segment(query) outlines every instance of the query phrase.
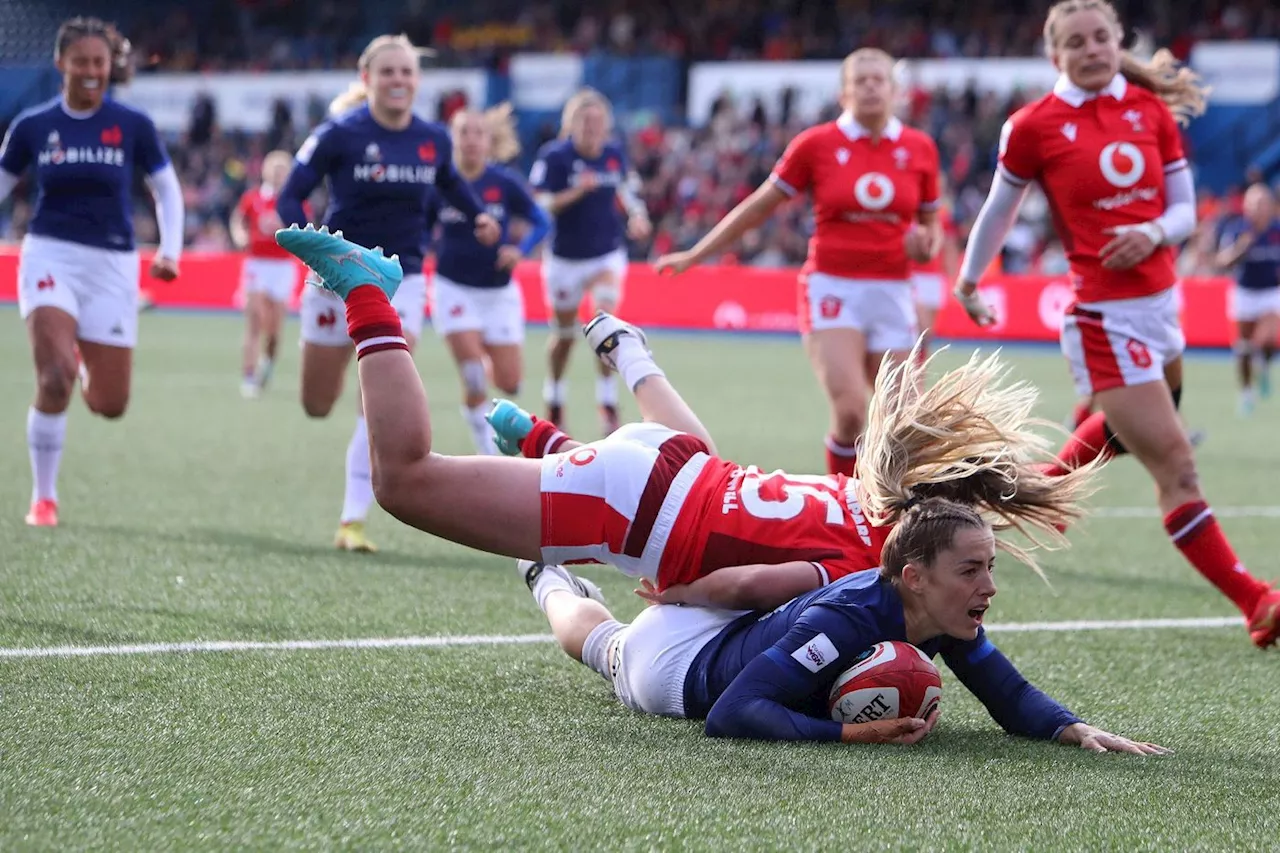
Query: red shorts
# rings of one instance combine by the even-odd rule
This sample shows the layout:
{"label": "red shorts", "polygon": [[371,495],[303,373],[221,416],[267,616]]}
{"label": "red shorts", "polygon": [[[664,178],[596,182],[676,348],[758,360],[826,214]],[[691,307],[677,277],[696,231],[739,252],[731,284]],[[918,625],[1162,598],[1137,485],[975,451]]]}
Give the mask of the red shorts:
{"label": "red shorts", "polygon": [[541,479],[542,507],[541,559],[548,564],[602,563],[614,565],[629,576],[657,579],[658,568],[677,517],[699,473],[711,458],[703,440],[652,423],[627,424],[605,439],[544,458]]}

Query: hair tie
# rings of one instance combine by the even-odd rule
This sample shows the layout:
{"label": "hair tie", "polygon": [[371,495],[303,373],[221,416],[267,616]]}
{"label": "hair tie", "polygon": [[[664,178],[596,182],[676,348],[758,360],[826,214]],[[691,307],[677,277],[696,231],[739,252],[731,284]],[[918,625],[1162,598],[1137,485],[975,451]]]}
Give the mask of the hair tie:
{"label": "hair tie", "polygon": [[903,508],[903,512],[909,511],[923,500],[923,498],[915,494],[911,494],[904,503]]}

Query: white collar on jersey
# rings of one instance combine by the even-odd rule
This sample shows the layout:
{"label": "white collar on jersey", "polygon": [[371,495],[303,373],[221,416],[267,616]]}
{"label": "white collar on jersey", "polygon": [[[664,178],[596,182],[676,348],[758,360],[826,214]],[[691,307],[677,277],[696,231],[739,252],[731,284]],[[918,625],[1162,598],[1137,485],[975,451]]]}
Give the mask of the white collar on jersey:
{"label": "white collar on jersey", "polygon": [[74,119],[86,119],[93,116],[101,109],[101,105],[89,110],[76,110],[69,107],[64,96],[60,101],[60,105],[63,112],[68,116]]}
{"label": "white collar on jersey", "polygon": [[[855,119],[851,111],[845,110],[837,120],[837,125],[850,140],[855,140],[866,137],[870,137],[871,133]],[[895,142],[900,138],[903,131],[903,123],[896,117],[890,117],[882,135]]]}
{"label": "white collar on jersey", "polygon": [[1055,84],[1053,92],[1056,97],[1075,108],[1079,108],[1087,101],[1103,95],[1109,96],[1118,101],[1123,99],[1127,90],[1127,83],[1123,75],[1117,73],[1107,85],[1097,92],[1091,92],[1074,85],[1065,74],[1061,75]]}

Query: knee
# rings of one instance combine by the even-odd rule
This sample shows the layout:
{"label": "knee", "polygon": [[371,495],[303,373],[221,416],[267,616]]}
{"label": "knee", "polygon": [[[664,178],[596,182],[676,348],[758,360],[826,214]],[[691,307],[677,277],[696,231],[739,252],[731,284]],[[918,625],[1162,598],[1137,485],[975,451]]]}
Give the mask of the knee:
{"label": "knee", "polygon": [[65,409],[69,403],[76,378],[76,371],[73,365],[58,362],[39,367],[37,371],[37,394],[46,408]]}
{"label": "knee", "polygon": [[849,442],[855,440],[865,430],[866,418],[866,402],[858,395],[845,395],[832,400],[832,419],[837,438],[842,441]]}
{"label": "knee", "polygon": [[335,399],[320,398],[304,394],[301,398],[302,407],[305,413],[309,418],[320,419],[327,417],[331,412],[335,402]]}
{"label": "knee", "polygon": [[92,413],[105,419],[114,420],[122,418],[127,410],[128,401],[127,397],[111,399],[97,399],[91,394],[86,396],[86,404]]}
{"label": "knee", "polygon": [[1161,456],[1161,463],[1158,471],[1153,472],[1159,488],[1165,492],[1199,492],[1199,480],[1193,452],[1190,444],[1184,441],[1179,445],[1170,447]]}

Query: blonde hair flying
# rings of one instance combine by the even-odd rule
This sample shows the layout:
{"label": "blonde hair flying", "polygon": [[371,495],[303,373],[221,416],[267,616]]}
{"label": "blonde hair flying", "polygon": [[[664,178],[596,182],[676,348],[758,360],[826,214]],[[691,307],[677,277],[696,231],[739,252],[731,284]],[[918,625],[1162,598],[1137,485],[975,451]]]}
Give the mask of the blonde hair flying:
{"label": "blonde hair flying", "polygon": [[[1026,535],[1033,548],[1058,548],[1067,544],[1061,529],[1085,516],[1081,502],[1096,490],[1097,461],[1056,478],[1046,475],[1042,466],[1055,460],[1048,437],[1035,429],[1062,431],[1060,427],[1031,414],[1039,393],[1026,381],[1009,382],[1009,370],[995,353],[984,358],[975,352],[966,364],[943,374],[932,386],[924,388],[925,373],[936,356],[921,364],[916,352],[895,367],[883,362],[875,384],[857,462],[857,473],[864,510],[875,525],[897,525],[890,539],[910,537],[913,516],[923,516],[921,504],[944,502],[974,509],[998,532],[1012,528]],[[1001,541],[1000,547],[1044,577],[1028,550]]]}
{"label": "blonde hair flying", "polygon": [[[374,38],[364,50],[357,61],[357,71],[366,73],[370,68],[374,57],[383,50],[389,48],[401,48],[409,51],[420,60],[425,54],[423,50],[415,46],[406,34],[382,35]],[[328,107],[328,115],[335,116],[366,103],[369,97],[369,91],[363,80],[358,78],[348,86],[347,90],[335,97]]]}
{"label": "blonde hair flying", "polygon": [[[1179,124],[1185,125],[1193,118],[1204,113],[1210,90],[1191,69],[1181,66],[1169,50],[1160,48],[1149,59],[1143,60],[1132,51],[1121,50],[1120,72],[1128,82],[1153,92],[1165,102]],[[1099,11],[1113,27],[1118,38],[1124,33],[1115,6],[1105,0],[1062,0],[1049,9],[1043,31],[1046,52],[1051,58],[1057,51],[1057,29],[1063,18],[1078,11],[1093,10]]]}

